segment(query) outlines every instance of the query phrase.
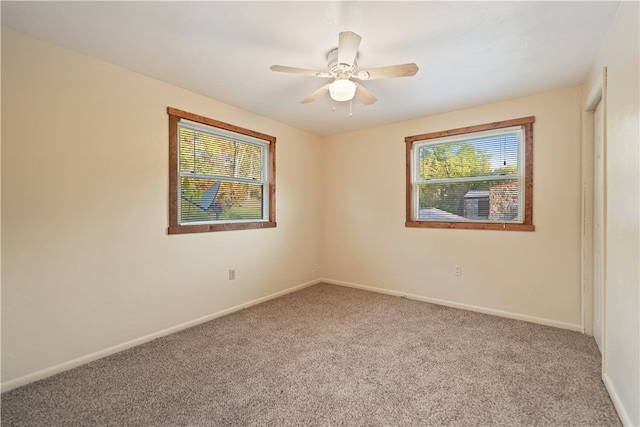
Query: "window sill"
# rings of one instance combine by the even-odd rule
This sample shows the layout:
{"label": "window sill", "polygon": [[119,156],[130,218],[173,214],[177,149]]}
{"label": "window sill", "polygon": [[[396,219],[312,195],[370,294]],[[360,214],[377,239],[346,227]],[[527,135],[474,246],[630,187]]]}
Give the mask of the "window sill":
{"label": "window sill", "polygon": [[486,223],[446,222],[418,221],[405,221],[405,227],[412,228],[429,228],[452,229],[464,229],[487,230],[510,231],[535,231],[534,224]]}
{"label": "window sill", "polygon": [[249,223],[237,223],[194,225],[184,225],[170,226],[168,229],[168,234],[184,234],[191,233],[210,232],[221,231],[244,230],[253,229],[276,228],[276,222],[251,222]]}

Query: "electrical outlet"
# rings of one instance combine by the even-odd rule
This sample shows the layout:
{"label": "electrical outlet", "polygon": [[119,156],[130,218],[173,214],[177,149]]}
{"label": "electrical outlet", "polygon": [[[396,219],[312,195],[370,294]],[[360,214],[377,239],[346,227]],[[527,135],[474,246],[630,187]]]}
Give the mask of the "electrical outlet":
{"label": "electrical outlet", "polygon": [[456,276],[462,276],[462,269],[460,265],[454,265],[454,270],[453,275]]}
{"label": "electrical outlet", "polygon": [[236,272],[235,269],[229,269],[229,280],[235,280],[236,276]]}

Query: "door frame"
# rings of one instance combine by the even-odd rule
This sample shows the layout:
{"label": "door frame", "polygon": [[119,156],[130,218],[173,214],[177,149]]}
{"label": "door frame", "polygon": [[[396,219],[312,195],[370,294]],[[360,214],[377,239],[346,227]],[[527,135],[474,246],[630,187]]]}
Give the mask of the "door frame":
{"label": "door frame", "polygon": [[603,191],[603,201],[602,272],[602,294],[601,298],[602,328],[602,373],[606,373],[606,294],[606,280],[607,252],[606,248],[607,224],[607,94],[607,70],[604,66],[601,76],[585,100],[583,111],[582,166],[582,183],[581,229],[582,233],[581,254],[581,302],[582,332],[588,335],[593,335],[593,322],[594,318],[593,307],[594,298],[593,291],[594,267],[593,263],[594,253],[594,235],[593,231],[594,219],[594,146],[595,141],[594,126],[594,116],[595,110],[599,103],[602,103],[602,121]]}

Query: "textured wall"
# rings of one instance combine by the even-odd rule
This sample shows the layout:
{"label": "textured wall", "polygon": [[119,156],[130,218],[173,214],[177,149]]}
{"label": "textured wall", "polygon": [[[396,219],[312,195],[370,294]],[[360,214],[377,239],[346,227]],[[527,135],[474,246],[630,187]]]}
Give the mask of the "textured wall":
{"label": "textured wall", "polygon": [[605,306],[605,365],[604,379],[624,421],[629,425],[640,425],[640,211],[640,111],[639,62],[640,43],[639,2],[622,2],[617,18],[599,55],[592,68],[584,93],[589,94],[600,84],[603,67],[607,68],[607,78],[605,86],[606,168],[606,240],[605,257],[606,261]]}
{"label": "textured wall", "polygon": [[[2,41],[2,383],[64,363],[317,279],[320,275],[320,170],[320,145],[317,137],[140,75],[3,29]],[[277,137],[277,228],[191,235],[168,235],[168,126],[167,105],[271,135]],[[227,280],[230,268],[236,269],[236,281]]]}
{"label": "textured wall", "polygon": [[[377,288],[482,309],[573,329],[580,329],[581,320],[580,259],[580,206],[581,88],[570,88],[538,95],[419,119],[363,131],[326,138],[323,147],[324,199],[323,276],[333,281]],[[534,196],[533,219],[537,231],[531,232],[405,228],[405,137],[534,115]],[[462,277],[453,276],[454,265],[462,265]]]}

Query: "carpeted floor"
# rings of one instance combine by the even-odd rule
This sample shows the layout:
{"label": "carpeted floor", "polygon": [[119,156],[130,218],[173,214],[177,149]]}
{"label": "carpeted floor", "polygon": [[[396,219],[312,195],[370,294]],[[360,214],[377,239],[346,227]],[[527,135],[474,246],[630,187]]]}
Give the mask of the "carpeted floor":
{"label": "carpeted floor", "polygon": [[579,333],[338,286],[319,284],[140,346],[3,394],[1,418],[2,426],[293,426],[621,426],[613,406],[600,377],[599,353],[592,338]]}

